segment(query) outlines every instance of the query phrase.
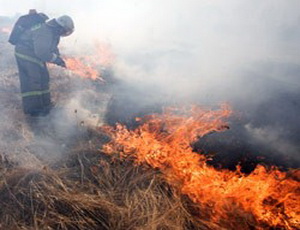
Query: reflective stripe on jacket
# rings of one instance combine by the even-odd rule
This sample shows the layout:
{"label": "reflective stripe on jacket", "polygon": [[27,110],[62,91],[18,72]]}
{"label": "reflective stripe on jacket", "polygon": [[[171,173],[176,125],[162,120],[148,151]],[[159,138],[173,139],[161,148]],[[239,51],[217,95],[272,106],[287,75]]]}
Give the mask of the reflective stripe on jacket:
{"label": "reflective stripe on jacket", "polygon": [[26,55],[16,52],[15,53],[16,57],[20,58],[24,60],[32,62],[41,66],[41,67],[45,67],[45,64],[43,62],[36,58]]}

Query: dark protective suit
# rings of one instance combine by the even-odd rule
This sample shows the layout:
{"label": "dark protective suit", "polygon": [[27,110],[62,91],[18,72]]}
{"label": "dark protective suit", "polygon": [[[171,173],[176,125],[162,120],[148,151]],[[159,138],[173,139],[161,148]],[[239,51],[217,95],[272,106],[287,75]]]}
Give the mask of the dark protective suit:
{"label": "dark protective suit", "polygon": [[60,36],[56,28],[44,23],[33,26],[23,34],[15,48],[15,55],[17,62],[19,72],[23,109],[24,113],[32,115],[32,116],[47,115],[51,108],[51,100],[49,88],[49,75],[46,62],[54,62],[59,55],[59,52],[57,47],[60,39]]}

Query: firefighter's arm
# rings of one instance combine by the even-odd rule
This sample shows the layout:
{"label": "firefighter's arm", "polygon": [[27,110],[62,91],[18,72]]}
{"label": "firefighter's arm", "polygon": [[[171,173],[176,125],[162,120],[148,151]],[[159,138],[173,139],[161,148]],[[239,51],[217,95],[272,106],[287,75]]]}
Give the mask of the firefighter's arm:
{"label": "firefighter's arm", "polygon": [[53,39],[53,34],[50,32],[41,28],[39,32],[35,34],[34,33],[33,39],[34,51],[36,56],[44,62],[50,62],[54,63],[54,62],[58,57],[58,55],[52,51]]}

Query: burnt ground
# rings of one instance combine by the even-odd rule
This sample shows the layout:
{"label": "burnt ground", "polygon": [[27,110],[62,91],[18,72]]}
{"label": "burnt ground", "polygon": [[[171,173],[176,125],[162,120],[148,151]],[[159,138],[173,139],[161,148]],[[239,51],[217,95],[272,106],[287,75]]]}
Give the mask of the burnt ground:
{"label": "burnt ground", "polygon": [[[158,88],[138,88],[124,82],[120,82],[113,87],[113,95],[108,105],[107,112],[105,115],[105,120],[108,124],[113,125],[117,122],[125,124],[130,128],[134,129],[138,124],[135,120],[135,117],[141,117],[148,114],[155,113],[160,113],[164,107],[173,106],[185,106],[191,104],[203,105],[214,107],[220,102],[225,100],[230,104],[234,112],[232,117],[228,120],[230,129],[222,133],[216,133],[205,136],[195,143],[193,145],[194,150],[199,153],[208,155],[210,160],[207,162],[217,168],[224,168],[235,170],[237,165],[241,166],[243,172],[248,173],[252,171],[258,164],[263,164],[267,166],[276,166],[283,170],[291,168],[296,169],[300,167],[300,126],[298,115],[300,112],[300,91],[296,90],[288,85],[273,79],[260,77],[252,78],[248,88],[254,88],[258,92],[262,92],[265,97],[260,103],[253,102],[253,98],[249,97],[249,100],[239,101],[235,98],[227,98],[223,97],[219,100],[206,100],[196,95],[191,98],[188,102],[184,101],[176,102],[164,99],[153,100],[153,98],[163,98],[164,92]],[[297,66],[287,68],[290,76],[282,74],[293,79],[300,71],[300,70]],[[248,78],[247,74],[240,78]]]}

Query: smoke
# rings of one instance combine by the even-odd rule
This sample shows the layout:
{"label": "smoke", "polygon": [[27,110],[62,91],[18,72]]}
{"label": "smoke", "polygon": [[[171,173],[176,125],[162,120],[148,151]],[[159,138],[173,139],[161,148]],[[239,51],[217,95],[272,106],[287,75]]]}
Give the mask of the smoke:
{"label": "smoke", "polygon": [[73,51],[84,54],[88,51],[84,48],[98,40],[110,44],[117,57],[113,66],[114,75],[121,83],[114,88],[114,99],[109,108],[115,112],[107,115],[111,122],[129,118],[145,111],[155,111],[158,105],[164,105],[180,103],[192,103],[213,106],[225,101],[232,105],[240,119],[238,131],[243,141],[259,146],[264,146],[271,154],[288,155],[299,162],[299,122],[295,115],[300,111],[299,101],[300,39],[300,4],[298,0],[267,0],[263,1],[257,0],[250,1],[244,0],[191,0],[187,1],[175,0],[126,0],[101,1],[91,0],[83,2],[78,0],[66,1],[51,0],[22,2],[1,0],[0,15],[13,15],[26,12],[30,8],[35,8],[46,13],[52,18],[66,13],[74,18],[76,30],[72,36],[61,40],[61,45],[66,53]]}

